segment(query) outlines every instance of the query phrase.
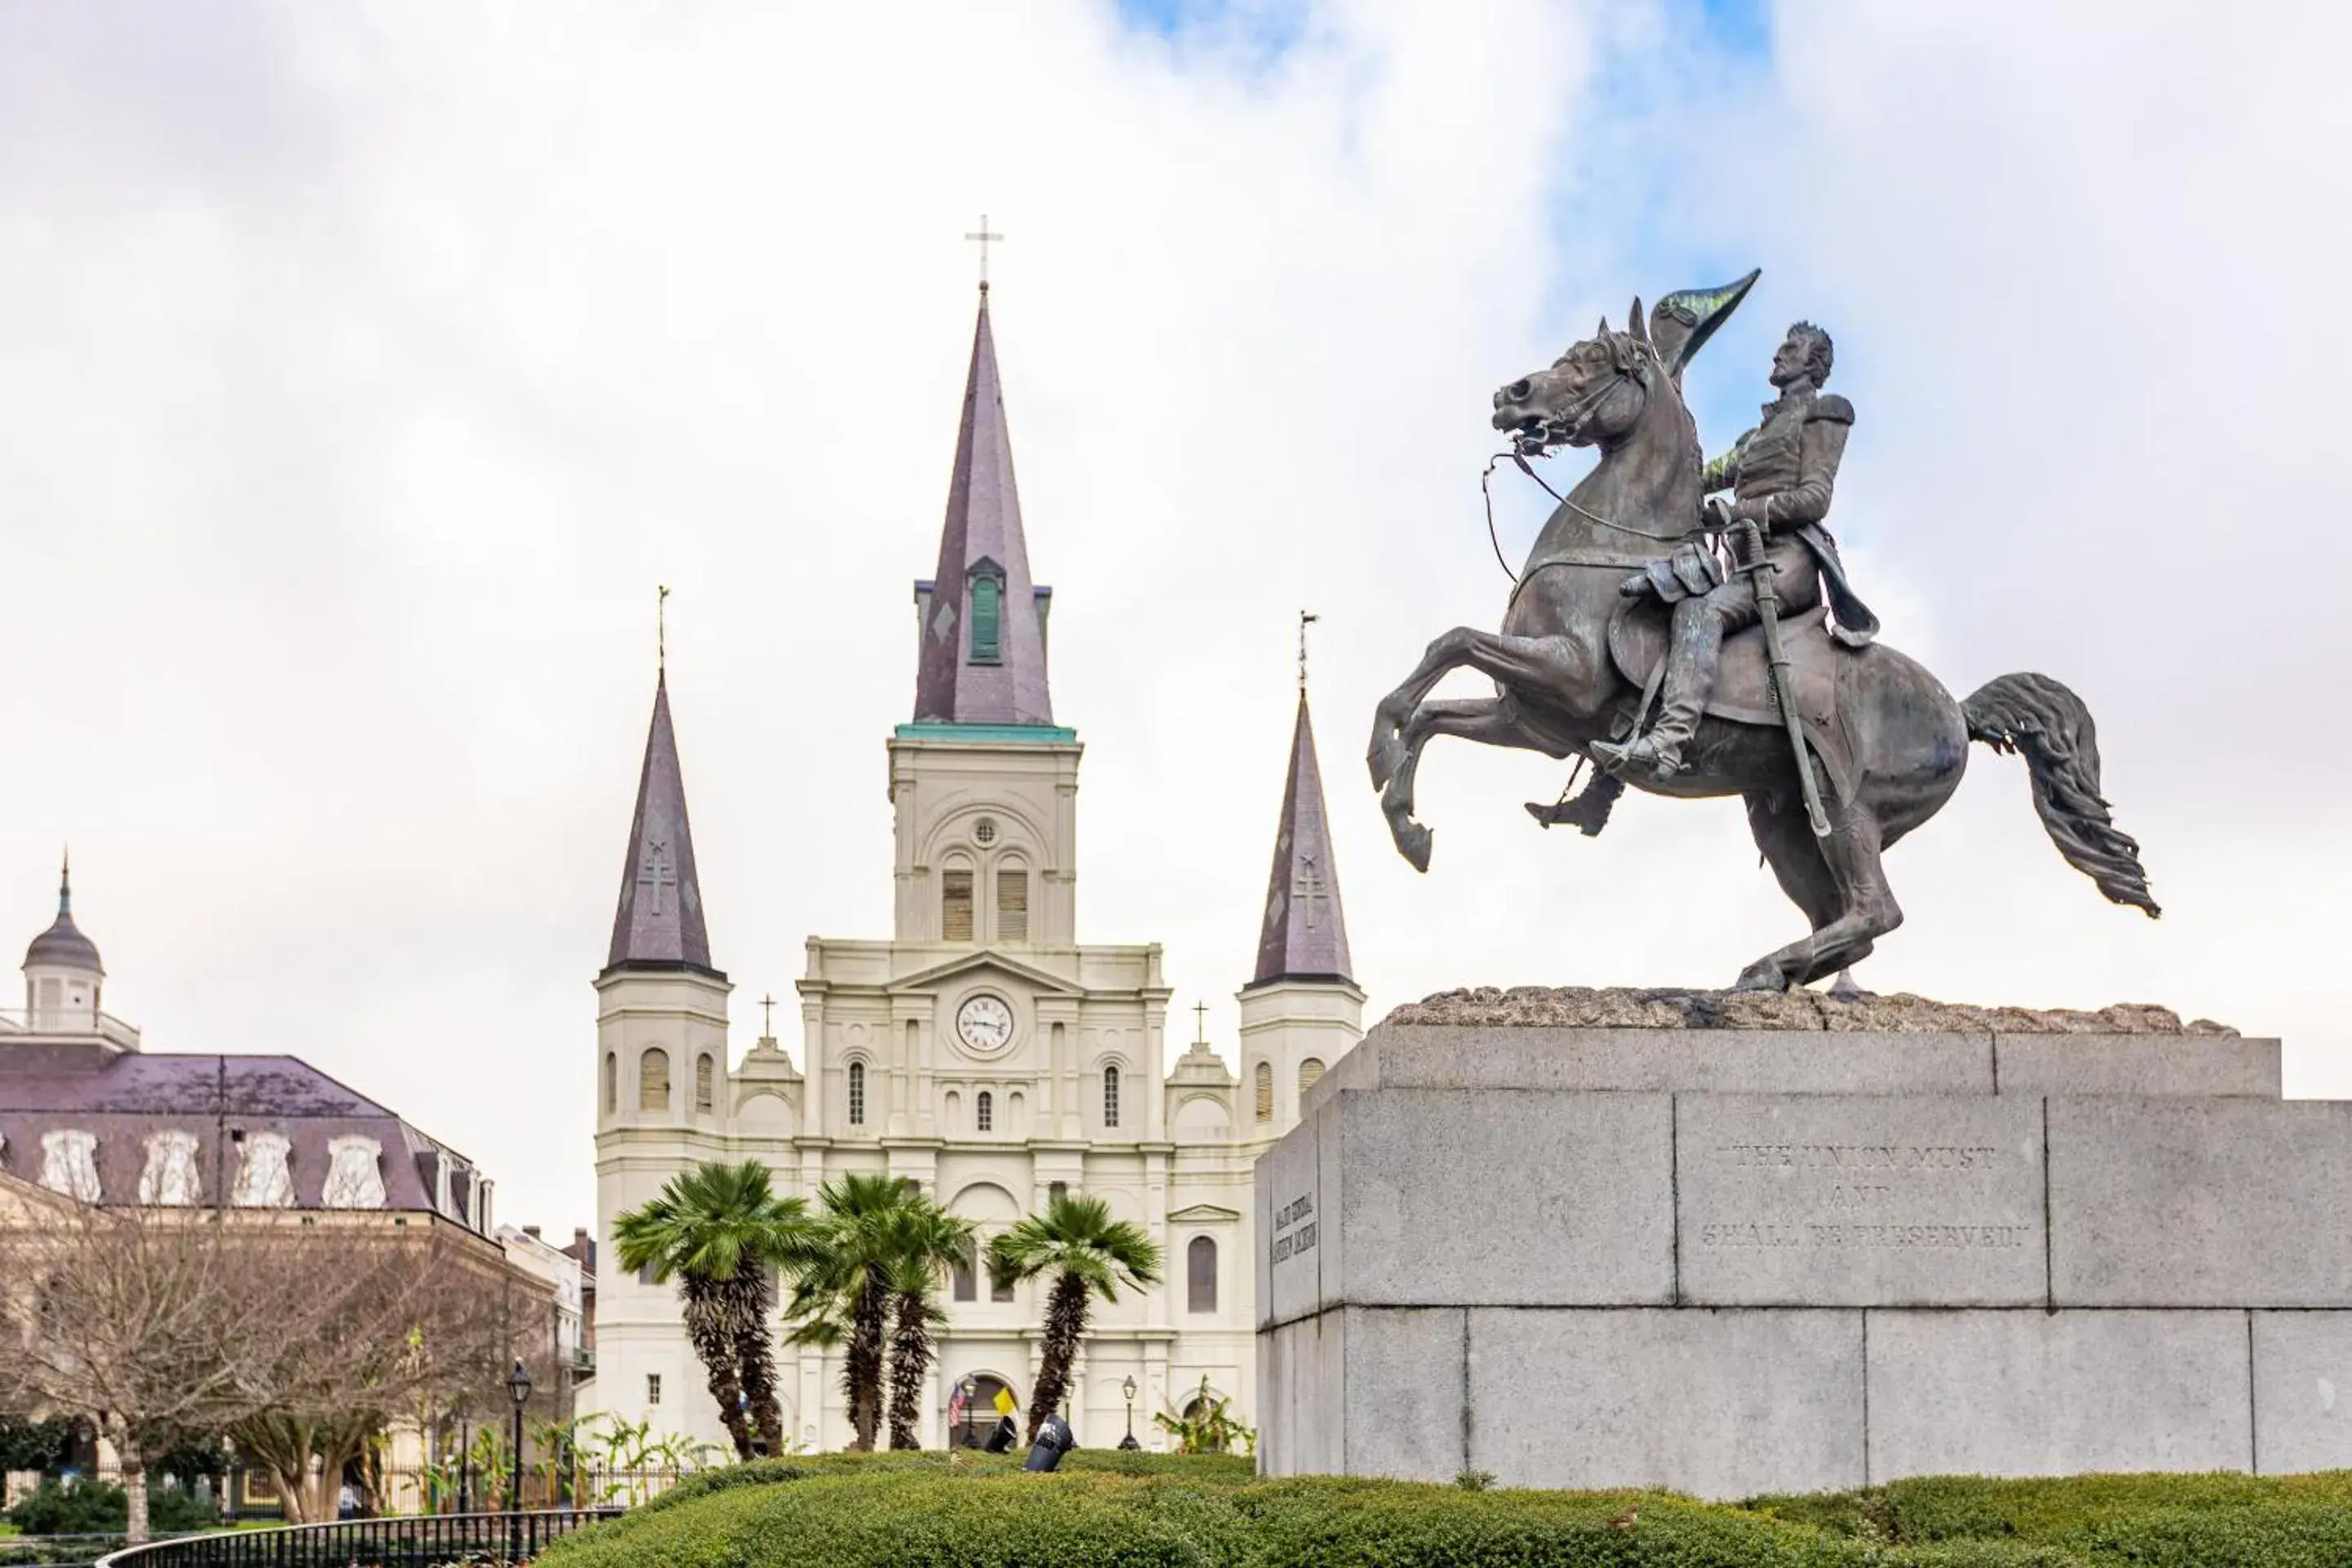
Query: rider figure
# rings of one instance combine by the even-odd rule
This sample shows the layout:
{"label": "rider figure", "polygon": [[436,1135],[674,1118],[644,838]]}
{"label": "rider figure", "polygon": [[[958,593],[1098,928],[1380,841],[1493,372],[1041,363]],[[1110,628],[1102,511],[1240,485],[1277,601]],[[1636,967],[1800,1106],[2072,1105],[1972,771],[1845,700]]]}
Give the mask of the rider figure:
{"label": "rider figure", "polygon": [[[1821,605],[1824,576],[1837,623],[1832,635],[1851,647],[1865,646],[1876,634],[1877,621],[1849,588],[1832,538],[1823,525],[1854,410],[1843,396],[1821,393],[1832,364],[1832,340],[1822,328],[1801,321],[1791,326],[1773,359],[1770,379],[1780,395],[1762,409],[1761,422],[1704,470],[1705,490],[1732,489],[1730,503],[1709,494],[1704,526],[1715,531],[1751,520],[1762,532],[1774,571],[1780,616],[1791,620]],[[1759,614],[1752,578],[1741,572],[1727,577],[1714,554],[1686,545],[1670,561],[1657,562],[1622,584],[1628,597],[1654,592],[1673,607],[1659,716],[1647,733],[1628,742],[1595,742],[1588,748],[1597,762],[1612,772],[1644,764],[1662,779],[1676,773],[1712,689],[1725,637],[1758,624]]]}

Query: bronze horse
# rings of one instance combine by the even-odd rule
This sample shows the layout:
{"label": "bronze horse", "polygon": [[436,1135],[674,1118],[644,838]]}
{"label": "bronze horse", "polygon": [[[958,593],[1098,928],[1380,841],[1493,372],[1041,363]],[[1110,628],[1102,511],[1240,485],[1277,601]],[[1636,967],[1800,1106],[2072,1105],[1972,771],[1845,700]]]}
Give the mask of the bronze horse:
{"label": "bronze horse", "polygon": [[[1754,272],[1731,286],[1669,295],[1645,322],[1638,299],[1622,332],[1602,324],[1547,367],[1496,392],[1493,422],[1526,452],[1596,446],[1601,459],[1554,510],[1535,542],[1496,634],[1459,626],[1435,638],[1413,673],[1378,705],[1368,763],[1396,845],[1416,869],[1427,870],[1432,832],[1412,818],[1414,774],[1424,744],[1442,734],[1566,758],[1632,730],[1644,694],[1612,647],[1612,621],[1644,610],[1619,592],[1628,574],[1701,533],[1701,454],[1695,424],[1680,393],[1683,368],[1754,283]],[[2061,854],[2113,900],[2158,915],[2134,840],[2115,827],[2101,793],[2095,725],[2082,700],[2058,681],[2035,674],[2002,675],[1959,702],[1922,666],[1883,642],[1847,650],[1815,634],[1793,687],[1819,693],[1818,732],[1838,740],[1820,752],[1831,832],[1817,839],[1806,817],[1788,731],[1750,712],[1744,721],[1709,713],[1688,748],[1685,771],[1661,780],[1643,770],[1625,781],[1650,793],[1689,798],[1742,795],[1755,840],[1784,891],[1811,923],[1811,934],[1748,964],[1737,980],[1741,989],[1785,989],[1835,973],[1858,962],[1904,918],[1881,868],[1884,851],[1940,810],[1964,775],[1970,739],[2025,755],[2039,816]],[[1496,681],[1493,699],[1428,700],[1445,674],[1466,664]],[[1726,679],[1742,656],[1761,683],[1754,629],[1726,644]],[[1818,631],[1820,610],[1789,622],[1790,632]]]}

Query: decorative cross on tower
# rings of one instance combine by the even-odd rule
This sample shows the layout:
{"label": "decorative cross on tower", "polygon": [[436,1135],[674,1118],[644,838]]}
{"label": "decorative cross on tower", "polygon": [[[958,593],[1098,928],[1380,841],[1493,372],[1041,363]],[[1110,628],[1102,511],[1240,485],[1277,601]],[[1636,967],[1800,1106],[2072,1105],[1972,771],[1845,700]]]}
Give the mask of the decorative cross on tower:
{"label": "decorative cross on tower", "polygon": [[1307,626],[1319,620],[1319,616],[1301,608],[1298,619],[1298,685],[1302,693],[1306,690],[1307,677]]}
{"label": "decorative cross on tower", "polygon": [[1196,1045],[1205,1045],[1205,1016],[1207,1008],[1203,1002],[1196,1004],[1194,1010],[1196,1014]]}
{"label": "decorative cross on tower", "polygon": [[1002,242],[1006,236],[990,230],[988,216],[984,213],[981,216],[979,231],[967,233],[964,237],[969,241],[978,242],[980,248],[980,288],[984,294],[989,287],[987,267],[989,243]]}
{"label": "decorative cross on tower", "polygon": [[639,886],[649,889],[651,896],[650,914],[659,916],[665,912],[662,895],[664,888],[676,888],[677,879],[666,843],[660,840],[648,840],[638,880]]}
{"label": "decorative cross on tower", "polygon": [[766,994],[760,1000],[763,1012],[762,1038],[772,1038],[772,1009],[776,1003],[772,994]]}
{"label": "decorative cross on tower", "polygon": [[1314,857],[1302,855],[1298,860],[1297,870],[1291,891],[1293,899],[1303,908],[1307,931],[1314,931],[1317,925],[1317,904],[1328,899],[1325,879]]}

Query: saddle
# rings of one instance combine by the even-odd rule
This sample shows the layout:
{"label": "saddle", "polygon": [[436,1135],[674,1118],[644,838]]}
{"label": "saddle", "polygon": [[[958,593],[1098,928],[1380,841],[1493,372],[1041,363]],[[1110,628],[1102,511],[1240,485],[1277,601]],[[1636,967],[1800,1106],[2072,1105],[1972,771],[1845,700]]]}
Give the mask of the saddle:
{"label": "saddle", "polygon": [[[1830,791],[1839,799],[1850,798],[1854,780],[1853,747],[1842,719],[1838,693],[1847,666],[1863,653],[1833,641],[1825,609],[1817,608],[1781,619],[1780,629],[1801,727]],[[1783,720],[1773,693],[1761,626],[1745,629],[1726,638],[1706,713],[1733,722],[1782,730]],[[1666,653],[1670,608],[1653,595],[1625,601],[1613,615],[1608,632],[1609,651],[1621,672],[1637,688],[1646,689]]]}

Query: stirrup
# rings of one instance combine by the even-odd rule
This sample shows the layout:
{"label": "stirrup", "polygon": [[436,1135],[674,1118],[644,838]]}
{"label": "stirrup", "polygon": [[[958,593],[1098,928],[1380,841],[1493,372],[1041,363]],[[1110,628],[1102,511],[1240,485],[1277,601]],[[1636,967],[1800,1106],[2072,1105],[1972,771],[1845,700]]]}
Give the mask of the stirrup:
{"label": "stirrup", "polygon": [[1599,765],[1613,774],[1620,774],[1634,763],[1647,763],[1657,779],[1670,779],[1683,769],[1683,762],[1678,746],[1662,750],[1656,745],[1654,732],[1623,742],[1595,742],[1587,745],[1587,752]]}

